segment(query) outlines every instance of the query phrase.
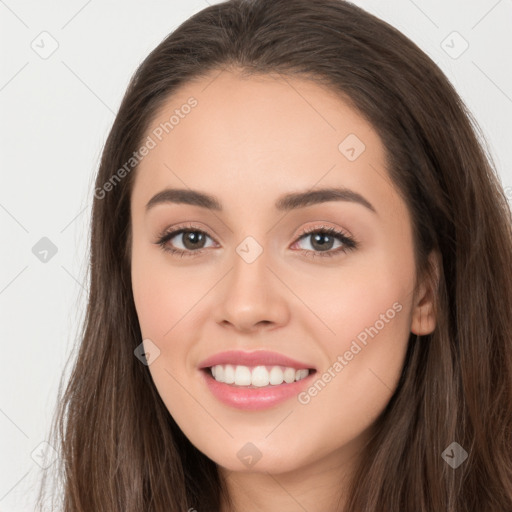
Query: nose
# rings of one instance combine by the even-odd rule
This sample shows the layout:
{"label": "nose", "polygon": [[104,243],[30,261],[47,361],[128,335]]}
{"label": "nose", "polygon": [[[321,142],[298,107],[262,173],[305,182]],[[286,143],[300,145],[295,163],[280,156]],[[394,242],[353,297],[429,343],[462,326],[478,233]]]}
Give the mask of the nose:
{"label": "nose", "polygon": [[238,331],[245,332],[254,332],[260,330],[270,330],[286,324],[290,316],[289,306],[287,302],[287,289],[276,275],[278,272],[272,268],[265,251],[255,260],[249,263],[235,253],[233,260],[233,266],[227,276],[223,280],[217,297],[216,322],[222,325],[231,326]]}

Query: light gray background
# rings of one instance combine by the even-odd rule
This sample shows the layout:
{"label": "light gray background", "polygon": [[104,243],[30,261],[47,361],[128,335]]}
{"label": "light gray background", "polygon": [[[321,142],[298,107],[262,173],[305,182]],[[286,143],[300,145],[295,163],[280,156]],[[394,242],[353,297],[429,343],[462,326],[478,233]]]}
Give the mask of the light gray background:
{"label": "light gray background", "polygon": [[[64,363],[74,344],[85,307],[85,274],[88,263],[88,233],[94,177],[105,140],[129,79],[137,66],[166,35],[189,16],[207,6],[206,0],[136,1],[0,1],[0,32],[2,55],[0,74],[1,163],[0,222],[2,236],[0,278],[1,347],[0,370],[0,512],[32,511],[37,483],[40,477],[41,443],[46,439]],[[356,0],[357,4],[387,21],[411,38],[443,69],[477,119],[487,139],[508,196],[512,199],[512,0],[433,1],[407,0]],[[32,249],[45,236],[56,246],[57,254],[36,257]],[[43,54],[59,44],[51,56]],[[469,47],[458,57],[467,41]]]}

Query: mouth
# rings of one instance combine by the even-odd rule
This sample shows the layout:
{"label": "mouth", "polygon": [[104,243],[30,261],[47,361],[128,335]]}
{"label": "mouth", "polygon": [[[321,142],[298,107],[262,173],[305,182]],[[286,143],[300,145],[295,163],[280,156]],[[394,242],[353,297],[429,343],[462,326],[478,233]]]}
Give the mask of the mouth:
{"label": "mouth", "polygon": [[287,385],[303,380],[317,371],[313,368],[302,368],[298,369],[279,365],[262,365],[252,366],[228,364],[218,364],[210,367],[202,368],[202,371],[217,382],[229,385],[236,388],[257,389]]}
{"label": "mouth", "polygon": [[245,411],[254,411],[270,409],[298,396],[306,387],[312,384],[316,370],[312,368],[298,368],[283,366],[276,364],[251,366],[231,364],[216,364],[199,369],[207,390],[219,401],[229,407]]}

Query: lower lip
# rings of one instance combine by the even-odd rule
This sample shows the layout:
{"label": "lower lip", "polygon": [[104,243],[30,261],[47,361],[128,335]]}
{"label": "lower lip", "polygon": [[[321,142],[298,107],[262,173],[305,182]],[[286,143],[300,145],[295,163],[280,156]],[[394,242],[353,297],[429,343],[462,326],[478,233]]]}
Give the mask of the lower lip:
{"label": "lower lip", "polygon": [[240,409],[247,410],[257,410],[266,409],[281,403],[300,393],[303,389],[309,385],[316,372],[311,370],[309,375],[305,378],[291,383],[284,383],[280,385],[271,385],[259,388],[240,387],[216,381],[211,374],[209,369],[205,369],[200,371],[203,374],[206,385],[214,396],[224,404]]}

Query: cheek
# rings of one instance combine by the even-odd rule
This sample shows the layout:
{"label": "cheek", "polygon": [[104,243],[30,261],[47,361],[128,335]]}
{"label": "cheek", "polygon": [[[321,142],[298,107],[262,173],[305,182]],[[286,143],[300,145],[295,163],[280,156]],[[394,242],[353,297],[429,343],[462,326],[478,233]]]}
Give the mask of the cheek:
{"label": "cheek", "polygon": [[139,266],[135,261],[132,265],[132,284],[134,300],[141,331],[144,338],[156,339],[161,337],[165,331],[171,327],[169,323],[171,316],[175,294],[166,292],[166,288],[162,284],[161,279],[162,277],[154,266]]}
{"label": "cheek", "polygon": [[[187,273],[165,264],[165,257],[153,251],[133,248],[131,273],[133,296],[143,340],[150,340],[158,349],[158,357],[154,359],[148,367],[156,388],[171,414],[180,416],[181,404],[186,402],[186,395],[180,400],[175,400],[183,391],[178,383],[183,382],[186,376],[186,369],[183,364],[189,348],[186,333],[191,331],[192,327],[189,323],[193,316],[192,306],[197,300],[195,296],[204,292],[204,286],[198,291],[199,283],[185,277]],[[144,343],[146,350],[153,345]]]}
{"label": "cheek", "polygon": [[132,255],[132,266],[131,270],[133,297],[143,337],[153,339],[162,339],[186,314],[191,305],[195,302],[194,298],[202,291],[204,293],[204,286],[201,287],[197,279],[191,279],[189,275],[180,268],[171,266],[165,262],[165,255],[158,253],[154,248],[146,249],[135,246]]}
{"label": "cheek", "polygon": [[344,435],[352,437],[375,421],[387,404],[396,388],[402,369],[410,333],[411,291],[414,274],[412,259],[405,256],[387,257],[375,258],[372,263],[352,269],[323,289],[323,293],[309,293],[309,304],[316,305],[323,321],[330,331],[323,329],[320,341],[326,355],[326,366],[322,368],[312,386],[298,400],[308,409],[321,415],[311,414],[312,427],[321,429],[327,413],[332,425],[343,425]]}
{"label": "cheek", "polygon": [[380,273],[362,272],[360,276],[355,272],[343,282],[343,286],[332,288],[328,295],[323,293],[325,323],[331,328],[331,344],[336,346],[338,350],[349,350],[352,341],[357,340],[363,345],[369,347],[371,339],[380,339],[379,343],[376,348],[381,347],[393,340],[400,344],[399,333],[407,333],[408,319],[406,312],[409,308],[409,297],[401,281],[388,273],[385,277]]}
{"label": "cheek", "polygon": [[183,381],[190,376],[189,359],[199,321],[197,315],[202,314],[201,301],[218,278],[206,270],[169,264],[168,255],[152,248],[146,248],[142,244],[134,246],[132,254],[132,265],[131,272],[133,297],[143,340],[149,339],[159,349],[159,357],[152,362],[148,368],[163,400],[172,414],[180,404],[171,398],[177,396],[182,392],[178,383]]}

